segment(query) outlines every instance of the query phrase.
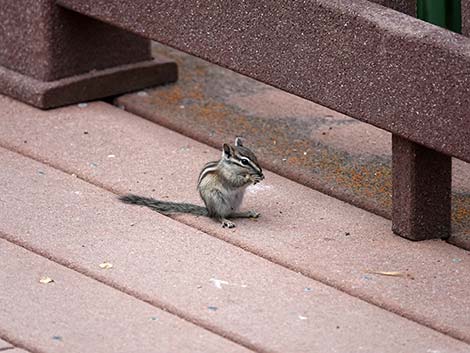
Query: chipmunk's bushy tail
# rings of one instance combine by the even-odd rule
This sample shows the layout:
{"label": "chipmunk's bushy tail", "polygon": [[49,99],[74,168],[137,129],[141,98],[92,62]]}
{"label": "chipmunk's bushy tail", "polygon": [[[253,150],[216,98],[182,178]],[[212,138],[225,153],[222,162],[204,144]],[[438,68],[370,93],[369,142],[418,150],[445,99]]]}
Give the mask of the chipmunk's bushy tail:
{"label": "chipmunk's bushy tail", "polygon": [[131,194],[127,195],[121,196],[120,195],[119,200],[125,203],[130,204],[140,205],[148,207],[158,212],[163,214],[182,213],[187,213],[200,216],[208,216],[208,212],[206,208],[201,206],[188,203],[180,203],[163,201]]}

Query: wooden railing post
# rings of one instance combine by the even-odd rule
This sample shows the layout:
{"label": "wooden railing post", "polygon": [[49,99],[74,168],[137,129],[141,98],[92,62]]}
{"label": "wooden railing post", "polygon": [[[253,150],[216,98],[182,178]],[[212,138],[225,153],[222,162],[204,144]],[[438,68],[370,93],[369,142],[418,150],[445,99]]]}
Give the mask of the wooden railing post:
{"label": "wooden railing post", "polygon": [[[412,240],[419,240],[435,238],[448,238],[451,233],[451,157],[417,144],[394,134],[392,138],[393,168],[393,195],[392,228],[395,233]],[[461,8],[460,0],[417,0],[417,17],[423,20],[457,32],[461,32]]]}
{"label": "wooden railing post", "polygon": [[436,238],[449,238],[451,229],[451,157],[417,144],[394,134],[392,138],[393,168],[393,195],[392,228],[395,233],[403,237],[413,240],[420,240]]}
{"label": "wooden railing post", "polygon": [[168,61],[157,61],[152,58],[150,51],[150,41],[137,35],[60,7],[52,0],[4,0],[0,13],[0,92],[41,108],[47,108],[114,95],[176,80],[176,65]]}

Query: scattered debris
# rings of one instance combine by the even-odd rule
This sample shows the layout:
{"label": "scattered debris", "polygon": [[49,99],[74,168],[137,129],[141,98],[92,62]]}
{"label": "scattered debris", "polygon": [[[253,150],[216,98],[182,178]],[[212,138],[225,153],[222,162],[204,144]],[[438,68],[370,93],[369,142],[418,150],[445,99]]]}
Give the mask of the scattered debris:
{"label": "scattered debris", "polygon": [[149,318],[151,319],[149,320],[153,321],[157,321],[159,319],[157,317],[153,316]]}
{"label": "scattered debris", "polygon": [[371,274],[384,276],[397,277],[404,277],[406,276],[402,273],[404,272],[392,271],[367,271],[367,273],[371,273]]}
{"label": "scattered debris", "polygon": [[43,171],[41,170],[40,170],[39,169],[38,174],[43,175],[47,174]]}
{"label": "scattered debris", "polygon": [[89,105],[86,103],[79,103],[78,106],[80,108],[85,108]]}
{"label": "scattered debris", "polygon": [[462,260],[459,258],[453,258],[452,261],[454,263],[460,263]]}
{"label": "scattered debris", "polygon": [[219,309],[217,307],[213,306],[208,306],[208,309],[211,311],[216,311]]}
{"label": "scattered debris", "polygon": [[[213,283],[215,287],[219,289],[223,289],[222,286],[222,285],[233,286],[238,286],[242,288],[246,288],[247,286],[246,284],[242,284],[238,285],[238,284],[229,283],[228,281],[211,278],[210,281],[211,282]],[[197,287],[200,288],[200,286]]]}
{"label": "scattered debris", "polygon": [[298,318],[301,320],[307,320],[308,318],[306,316],[298,315]]}
{"label": "scattered debris", "polygon": [[98,167],[97,166],[97,164],[92,162],[91,164],[90,162],[90,166],[94,168]]}
{"label": "scattered debris", "polygon": [[311,292],[312,290],[313,289],[309,287],[305,287],[304,290],[304,292]]}
{"label": "scattered debris", "polygon": [[109,269],[113,268],[113,264],[108,262],[104,262],[100,264],[99,263],[99,267],[103,269]]}
{"label": "scattered debris", "polygon": [[62,337],[57,335],[53,336],[52,335],[52,339],[58,341],[62,341]]}
{"label": "scattered debris", "polygon": [[226,281],[213,278],[212,279],[211,277],[210,282],[212,282],[216,288],[222,289],[222,284],[229,285],[229,282]]}
{"label": "scattered debris", "polygon": [[109,158],[114,158],[117,157],[113,154],[110,154],[106,157]]}
{"label": "scattered debris", "polygon": [[143,97],[145,97],[149,95],[146,91],[140,91],[136,93],[138,94],[136,95]]}
{"label": "scattered debris", "polygon": [[84,131],[83,134],[88,135],[88,131]]}
{"label": "scattered debris", "polygon": [[45,276],[43,277],[41,277],[39,281],[40,283],[45,284],[54,283],[54,280],[52,278]]}

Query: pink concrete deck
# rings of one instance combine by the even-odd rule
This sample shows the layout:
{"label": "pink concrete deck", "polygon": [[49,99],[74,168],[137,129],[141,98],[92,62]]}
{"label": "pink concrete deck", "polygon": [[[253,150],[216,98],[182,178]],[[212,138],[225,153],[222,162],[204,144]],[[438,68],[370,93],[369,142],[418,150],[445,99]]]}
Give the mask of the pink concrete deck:
{"label": "pink concrete deck", "polygon": [[[466,352],[470,351],[470,253],[441,241],[412,243],[391,234],[389,221],[268,172],[266,181],[251,189],[247,196],[246,207],[257,209],[262,215],[258,221],[238,221],[235,230],[222,229],[211,220],[186,216],[166,217],[146,209],[121,204],[116,199],[116,194],[132,191],[155,197],[198,202],[194,181],[202,164],[218,156],[218,151],[109,105],[98,102],[44,112],[0,96],[0,181],[0,308],[0,337],[8,344],[34,352],[114,352],[118,351],[213,352]],[[400,271],[404,276],[391,277],[376,275],[375,271]],[[55,283],[39,284],[40,276],[52,277]],[[98,267],[106,260],[114,265],[108,270]]]}

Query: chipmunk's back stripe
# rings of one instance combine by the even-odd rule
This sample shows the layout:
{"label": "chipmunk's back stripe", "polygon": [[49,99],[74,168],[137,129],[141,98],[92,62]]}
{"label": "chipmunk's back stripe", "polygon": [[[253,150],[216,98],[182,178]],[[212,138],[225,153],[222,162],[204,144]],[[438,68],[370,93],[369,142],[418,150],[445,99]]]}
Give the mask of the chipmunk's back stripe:
{"label": "chipmunk's back stripe", "polygon": [[200,173],[198,180],[198,186],[202,180],[207,174],[215,171],[216,170],[217,170],[218,161],[211,161],[213,162],[208,162],[204,167]]}

